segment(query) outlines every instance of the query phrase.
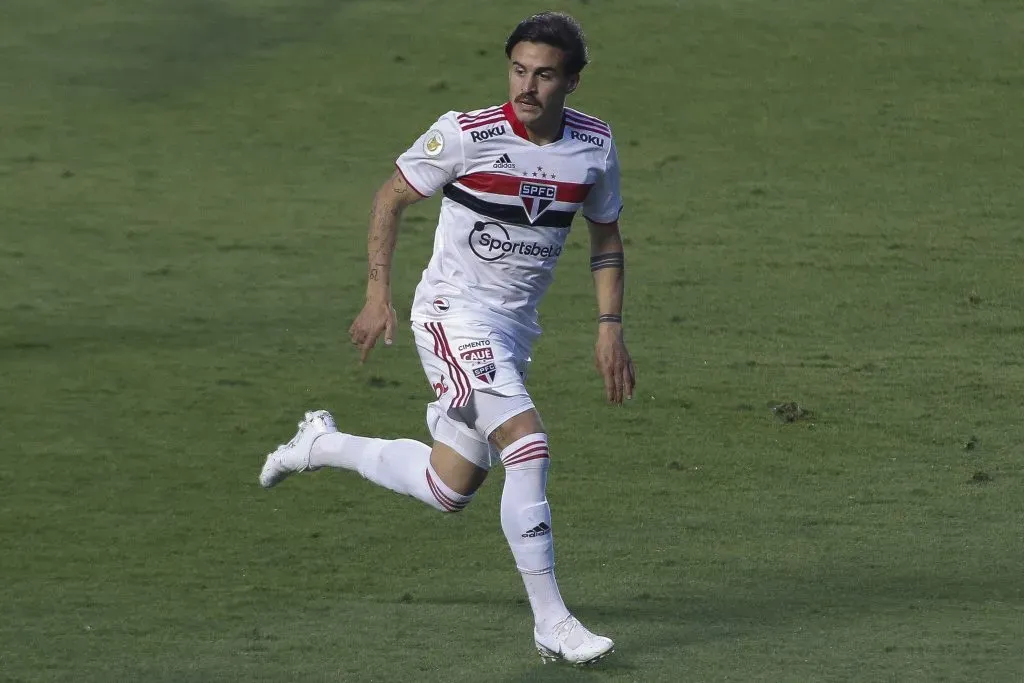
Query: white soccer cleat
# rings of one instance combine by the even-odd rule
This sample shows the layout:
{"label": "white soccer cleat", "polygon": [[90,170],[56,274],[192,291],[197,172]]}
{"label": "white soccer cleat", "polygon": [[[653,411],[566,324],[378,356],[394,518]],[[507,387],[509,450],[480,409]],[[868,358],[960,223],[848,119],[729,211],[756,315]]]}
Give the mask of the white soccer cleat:
{"label": "white soccer cleat", "polygon": [[562,659],[575,665],[585,665],[594,663],[615,651],[612,639],[594,634],[586,628],[574,617],[570,615],[552,628],[550,632],[542,634],[535,629],[535,644],[540,655],[545,663]]}
{"label": "white soccer cleat", "polygon": [[310,470],[310,455],[312,446],[316,438],[324,434],[338,431],[333,418],[327,410],[319,410],[305,413],[304,419],[298,423],[298,432],[288,443],[280,446],[273,452],[268,455],[259,477],[260,485],[266,488],[273,487],[291,474]]}

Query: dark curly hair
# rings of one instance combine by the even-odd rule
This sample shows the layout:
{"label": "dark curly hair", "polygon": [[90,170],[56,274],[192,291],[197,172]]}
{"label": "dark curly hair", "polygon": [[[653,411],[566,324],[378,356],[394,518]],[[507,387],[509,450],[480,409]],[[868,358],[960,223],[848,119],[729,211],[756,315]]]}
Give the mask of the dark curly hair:
{"label": "dark curly hair", "polygon": [[506,56],[510,58],[513,49],[519,42],[529,42],[546,44],[563,50],[566,54],[565,67],[568,74],[579,74],[588,63],[588,53],[585,37],[580,24],[570,15],[559,12],[543,12],[532,16],[520,22],[508,38],[505,48]]}

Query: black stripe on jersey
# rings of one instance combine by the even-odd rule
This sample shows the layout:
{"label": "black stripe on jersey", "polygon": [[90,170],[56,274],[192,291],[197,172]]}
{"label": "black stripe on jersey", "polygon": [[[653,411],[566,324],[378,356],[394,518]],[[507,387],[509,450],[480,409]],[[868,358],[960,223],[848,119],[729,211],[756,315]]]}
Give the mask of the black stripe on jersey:
{"label": "black stripe on jersey", "polygon": [[503,223],[523,225],[532,225],[536,227],[569,228],[575,215],[576,211],[564,211],[549,209],[540,215],[537,222],[531,224],[524,208],[520,206],[507,205],[490,202],[477,197],[451,184],[446,184],[443,189],[444,196],[453,201],[462,205],[475,212]]}

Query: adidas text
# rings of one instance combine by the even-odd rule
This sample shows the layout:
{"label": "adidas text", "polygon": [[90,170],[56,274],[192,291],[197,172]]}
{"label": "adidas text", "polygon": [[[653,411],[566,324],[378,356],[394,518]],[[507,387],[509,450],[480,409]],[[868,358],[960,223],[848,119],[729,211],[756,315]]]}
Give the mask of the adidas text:
{"label": "adidas text", "polygon": [[515,169],[516,167],[512,161],[507,153],[500,156],[493,164],[493,168],[510,169]]}
{"label": "adidas text", "polygon": [[551,531],[550,527],[544,522],[542,522],[528,531],[522,534],[522,538],[531,538],[545,535],[550,533]]}

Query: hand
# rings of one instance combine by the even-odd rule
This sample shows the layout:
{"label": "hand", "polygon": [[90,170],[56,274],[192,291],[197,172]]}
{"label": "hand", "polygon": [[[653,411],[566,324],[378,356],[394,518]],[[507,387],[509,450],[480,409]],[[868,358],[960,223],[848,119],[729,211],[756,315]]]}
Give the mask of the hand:
{"label": "hand", "polygon": [[385,299],[368,299],[363,308],[351,326],[349,332],[353,345],[359,347],[361,354],[360,363],[364,363],[367,359],[371,350],[376,344],[379,338],[383,332],[385,345],[390,346],[393,342],[394,331],[397,324],[397,315],[389,300]]}
{"label": "hand", "polygon": [[595,366],[603,377],[607,399],[610,403],[621,404],[624,399],[632,399],[635,386],[635,369],[623,339],[622,328],[620,324],[601,323],[599,327],[598,339],[595,348]]}

